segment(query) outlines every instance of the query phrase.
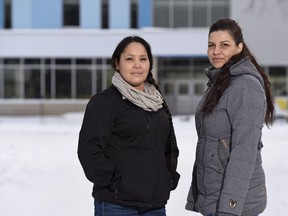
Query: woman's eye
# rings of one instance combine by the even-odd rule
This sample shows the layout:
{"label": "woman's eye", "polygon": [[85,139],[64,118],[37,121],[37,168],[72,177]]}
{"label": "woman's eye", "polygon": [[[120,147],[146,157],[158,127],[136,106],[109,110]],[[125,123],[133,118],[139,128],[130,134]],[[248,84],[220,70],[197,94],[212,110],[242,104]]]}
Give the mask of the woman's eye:
{"label": "woman's eye", "polygon": [[127,61],[132,61],[134,59],[130,58],[126,58]]}
{"label": "woman's eye", "polygon": [[208,44],[209,49],[210,47],[214,47],[214,45],[212,44]]}
{"label": "woman's eye", "polygon": [[142,58],[141,61],[146,61],[148,59],[146,58]]}

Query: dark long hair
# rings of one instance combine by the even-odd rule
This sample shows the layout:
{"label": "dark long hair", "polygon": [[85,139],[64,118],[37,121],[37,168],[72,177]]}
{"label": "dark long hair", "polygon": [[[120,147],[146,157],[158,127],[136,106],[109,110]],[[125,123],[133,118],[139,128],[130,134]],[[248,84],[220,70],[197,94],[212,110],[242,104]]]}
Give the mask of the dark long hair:
{"label": "dark long hair", "polygon": [[271,88],[271,84],[264,70],[260,67],[255,58],[252,54],[244,41],[242,31],[240,27],[234,20],[230,19],[220,19],[211,26],[209,32],[209,36],[212,32],[219,31],[227,31],[232,37],[237,47],[241,42],[243,45],[243,50],[238,54],[232,56],[230,60],[221,67],[221,72],[217,74],[214,80],[214,83],[211,89],[207,94],[202,110],[205,116],[206,115],[210,114],[214,109],[218,103],[223,93],[229,85],[230,81],[230,67],[235,63],[247,56],[249,56],[252,62],[255,66],[260,74],[264,82],[264,86],[267,103],[265,119],[265,122],[267,126],[272,124],[273,120],[274,110],[273,100],[270,88]]}
{"label": "dark long hair", "polygon": [[[135,42],[142,44],[145,48],[147,53],[150,65],[149,70],[147,77],[145,81],[150,84],[154,86],[160,93],[160,89],[158,85],[153,77],[152,71],[153,67],[153,57],[152,53],[151,48],[148,42],[142,38],[138,36],[128,36],[123,39],[117,46],[111,57],[111,65],[114,70],[117,71],[116,66],[116,62],[120,61],[121,54],[123,53],[125,49],[130,43]],[[172,169],[176,171],[177,163],[178,151],[175,135],[174,129],[171,112],[170,111],[168,106],[165,100],[163,100],[163,107],[167,114],[168,114],[170,126],[170,149],[171,153],[170,157],[170,161],[167,161]]]}

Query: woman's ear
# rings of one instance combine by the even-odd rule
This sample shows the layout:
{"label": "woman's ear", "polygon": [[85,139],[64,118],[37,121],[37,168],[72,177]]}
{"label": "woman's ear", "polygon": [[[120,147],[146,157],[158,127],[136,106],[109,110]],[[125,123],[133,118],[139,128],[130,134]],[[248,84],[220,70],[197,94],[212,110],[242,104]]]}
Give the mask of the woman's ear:
{"label": "woman's ear", "polygon": [[241,41],[238,45],[238,50],[237,54],[241,53],[243,49],[243,43]]}
{"label": "woman's ear", "polygon": [[119,68],[117,60],[115,60],[115,63],[116,71],[119,71]]}

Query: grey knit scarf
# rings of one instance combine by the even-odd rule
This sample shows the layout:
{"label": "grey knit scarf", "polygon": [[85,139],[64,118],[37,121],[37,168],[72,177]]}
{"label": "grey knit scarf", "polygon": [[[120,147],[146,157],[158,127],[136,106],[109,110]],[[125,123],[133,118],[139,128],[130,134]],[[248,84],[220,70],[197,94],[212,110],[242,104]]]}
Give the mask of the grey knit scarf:
{"label": "grey knit scarf", "polygon": [[119,73],[120,72],[115,72],[112,78],[112,83],[119,91],[122,95],[123,99],[127,99],[139,107],[147,111],[154,111],[154,112],[162,108],[163,98],[159,91],[152,85],[146,82],[144,82],[144,91],[142,91],[138,90],[129,84],[123,79]]}

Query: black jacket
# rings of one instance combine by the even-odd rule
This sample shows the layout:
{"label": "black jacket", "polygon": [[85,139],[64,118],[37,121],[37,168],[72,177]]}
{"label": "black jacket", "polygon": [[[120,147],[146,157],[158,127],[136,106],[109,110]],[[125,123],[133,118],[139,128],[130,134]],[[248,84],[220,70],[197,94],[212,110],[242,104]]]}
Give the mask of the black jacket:
{"label": "black jacket", "polygon": [[177,165],[178,151],[174,134],[170,137],[170,130],[174,130],[169,121],[168,116],[164,109],[162,108],[156,112],[147,112],[123,98],[119,92],[115,87],[111,86],[106,90],[93,96],[87,105],[81,130],[79,135],[78,156],[87,178],[94,183],[93,192],[93,197],[98,200],[110,202],[128,206],[151,208],[164,207],[169,197],[170,191],[176,188],[179,179],[179,175],[176,171],[176,165],[171,165],[171,157],[174,159]]}

